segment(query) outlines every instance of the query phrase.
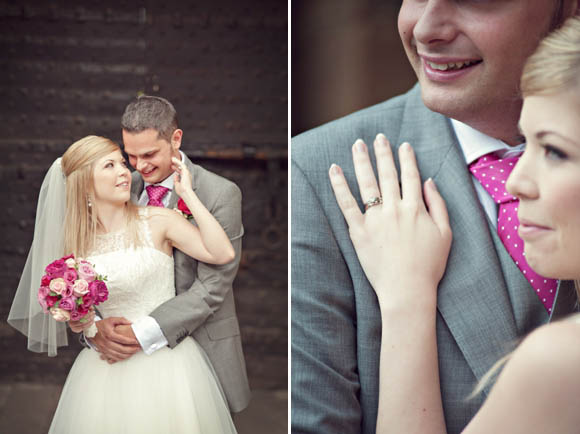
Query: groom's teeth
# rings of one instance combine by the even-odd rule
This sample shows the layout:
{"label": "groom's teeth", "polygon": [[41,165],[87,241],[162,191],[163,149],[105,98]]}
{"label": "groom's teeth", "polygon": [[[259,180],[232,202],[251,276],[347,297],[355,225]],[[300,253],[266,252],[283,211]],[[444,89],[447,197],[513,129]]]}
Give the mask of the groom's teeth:
{"label": "groom's teeth", "polygon": [[433,62],[427,61],[427,64],[433,69],[444,71],[449,70],[457,70],[471,65],[475,63],[475,61],[467,61],[453,62],[442,64],[435,63]]}

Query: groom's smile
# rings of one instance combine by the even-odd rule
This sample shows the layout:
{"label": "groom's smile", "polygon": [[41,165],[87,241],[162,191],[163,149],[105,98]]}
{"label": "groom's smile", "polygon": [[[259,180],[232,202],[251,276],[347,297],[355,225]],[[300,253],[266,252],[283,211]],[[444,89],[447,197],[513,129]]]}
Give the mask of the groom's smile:
{"label": "groom's smile", "polygon": [[158,131],[150,128],[140,132],[132,133],[123,130],[123,135],[124,149],[128,156],[130,164],[140,173],[145,181],[151,184],[155,184],[161,182],[170,176],[173,172],[171,165],[171,158],[174,157],[180,158],[179,149],[181,142],[181,137],[182,133],[180,129],[175,130],[170,143],[165,139],[160,137]]}

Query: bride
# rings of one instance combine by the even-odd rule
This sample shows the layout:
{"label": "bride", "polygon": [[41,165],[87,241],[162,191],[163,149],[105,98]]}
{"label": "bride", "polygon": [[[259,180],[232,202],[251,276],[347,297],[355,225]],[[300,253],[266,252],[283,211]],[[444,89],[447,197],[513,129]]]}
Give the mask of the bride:
{"label": "bride", "polygon": [[[435,324],[437,312],[437,286],[444,273],[452,236],[445,204],[432,180],[427,180],[422,188],[413,150],[407,142],[399,147],[402,187],[400,191],[390,145],[380,133],[374,143],[378,172],[378,185],[372,174],[368,153],[354,151],[357,179],[362,188],[380,188],[383,202],[374,204],[363,215],[351,194],[340,167],[334,165],[330,170],[330,177],[337,201],[348,224],[352,241],[364,271],[378,298],[382,320],[381,348],[396,349],[398,357],[387,357],[387,352],[381,351],[377,432],[442,434],[446,432],[439,382],[438,357]],[[518,199],[519,234],[525,244],[525,258],[534,271],[549,278],[574,280],[580,298],[580,62],[580,17],[572,17],[558,30],[542,41],[525,66],[521,84],[524,101],[520,119],[520,128],[527,139],[526,148],[506,183],[507,192]],[[580,385],[580,315],[574,315],[567,321],[551,323],[536,330],[512,353],[483,406],[463,432],[468,433],[576,433],[580,422],[580,414],[575,405]],[[497,373],[493,368],[480,387]],[[366,171],[365,183],[360,175]]]}
{"label": "bride", "polygon": [[[173,247],[200,261],[213,264],[224,264],[233,260],[235,253],[226,233],[193,192],[190,175],[185,165],[173,158],[175,190],[189,208],[197,224],[197,228],[175,211],[157,207],[136,207],[130,200],[131,176],[119,147],[107,138],[88,136],[72,144],[62,156],[53,163],[41,188],[33,243],[25,269],[9,317],[9,322],[29,337],[29,349],[55,355],[57,346],[66,345],[66,326],[43,314],[36,300],[36,294],[44,267],[54,260],[71,253],[94,264],[98,274],[107,276],[108,299],[97,307],[103,317],[122,316],[132,321],[147,315],[156,307],[175,296],[174,280]],[[234,433],[235,429],[222,391],[205,353],[193,338],[187,337],[174,349],[164,348],[150,355],[139,352],[125,361],[110,364],[100,358],[96,351],[85,349],[76,358],[64,386],[49,432],[54,434],[69,433]],[[77,332],[84,331],[90,335],[96,326],[91,322],[71,322],[71,328]]]}

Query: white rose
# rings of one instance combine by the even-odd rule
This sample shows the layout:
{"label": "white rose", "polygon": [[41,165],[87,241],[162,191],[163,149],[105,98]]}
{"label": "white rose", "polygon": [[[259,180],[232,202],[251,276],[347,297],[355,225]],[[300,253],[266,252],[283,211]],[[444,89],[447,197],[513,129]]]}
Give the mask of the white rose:
{"label": "white rose", "polygon": [[76,262],[74,258],[68,258],[65,262],[68,267],[70,268],[74,268],[76,264]]}

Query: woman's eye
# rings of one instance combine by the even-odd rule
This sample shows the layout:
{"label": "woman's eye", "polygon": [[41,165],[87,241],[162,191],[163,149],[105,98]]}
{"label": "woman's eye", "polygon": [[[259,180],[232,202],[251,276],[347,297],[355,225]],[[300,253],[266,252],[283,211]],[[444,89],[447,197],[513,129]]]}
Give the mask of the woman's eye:
{"label": "woman's eye", "polygon": [[544,148],[546,157],[553,160],[563,160],[567,158],[567,155],[563,152],[555,147],[550,145],[545,145]]}

